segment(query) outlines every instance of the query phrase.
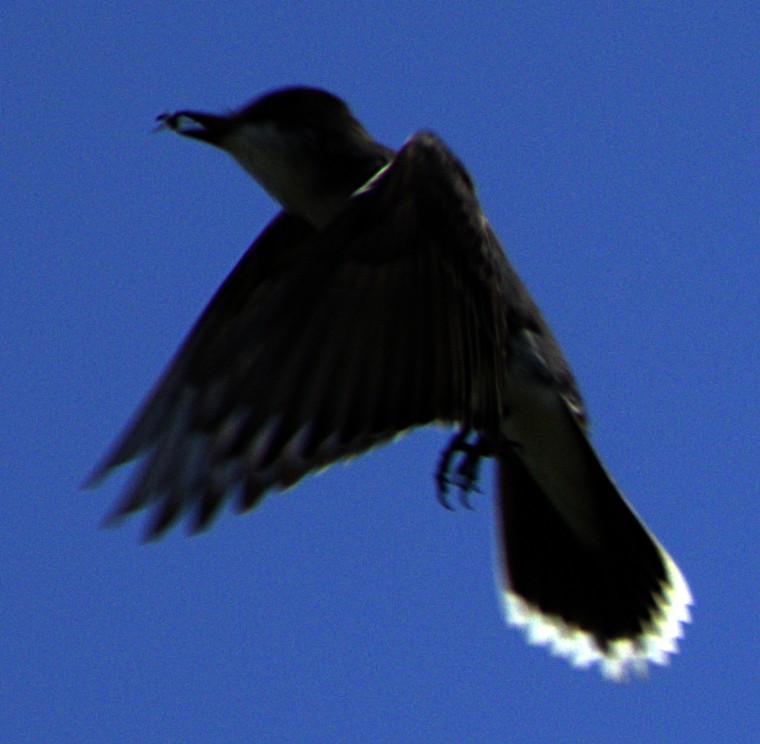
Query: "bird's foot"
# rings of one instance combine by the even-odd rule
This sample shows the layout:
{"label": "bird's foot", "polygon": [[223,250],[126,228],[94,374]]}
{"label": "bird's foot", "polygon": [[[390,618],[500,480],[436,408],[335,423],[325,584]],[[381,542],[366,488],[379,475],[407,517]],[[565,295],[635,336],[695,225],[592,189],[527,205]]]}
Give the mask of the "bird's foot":
{"label": "bird's foot", "polygon": [[[482,458],[492,455],[490,444],[484,436],[479,434],[473,442],[467,441],[472,431],[469,427],[459,431],[452,439],[442,454],[435,477],[438,489],[437,495],[440,503],[449,510],[453,508],[448,499],[449,486],[454,486],[459,489],[459,500],[461,505],[468,509],[473,509],[468,495],[473,492],[481,493],[478,487],[479,471]],[[463,454],[453,474],[454,461],[458,453]]]}

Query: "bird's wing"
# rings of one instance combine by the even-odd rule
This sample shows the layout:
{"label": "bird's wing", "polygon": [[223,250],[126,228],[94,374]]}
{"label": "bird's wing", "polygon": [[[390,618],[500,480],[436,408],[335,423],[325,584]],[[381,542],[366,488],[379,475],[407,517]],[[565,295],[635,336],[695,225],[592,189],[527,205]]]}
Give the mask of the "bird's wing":
{"label": "bird's wing", "polygon": [[409,428],[434,422],[456,422],[487,432],[496,432],[501,414],[500,382],[503,378],[501,329],[506,329],[505,311],[493,276],[503,256],[488,238],[488,230],[466,171],[433,134],[419,133],[408,141],[389,167],[356,193],[331,225],[317,233],[299,219],[280,215],[257,240],[219,290],[130,427],[90,481],[95,482],[115,466],[141,455],[144,459],[114,516],[119,517],[153,504],[155,508],[148,536],[159,535],[184,513],[190,512],[192,530],[205,528],[229,493],[239,488],[240,509],[251,508],[269,488],[288,487],[309,472],[384,441]]}

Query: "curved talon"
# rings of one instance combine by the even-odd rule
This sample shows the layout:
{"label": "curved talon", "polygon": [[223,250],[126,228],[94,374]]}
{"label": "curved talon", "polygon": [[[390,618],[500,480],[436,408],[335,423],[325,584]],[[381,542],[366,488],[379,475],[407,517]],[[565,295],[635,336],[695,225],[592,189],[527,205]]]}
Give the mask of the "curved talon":
{"label": "curved talon", "polygon": [[473,449],[467,451],[457,471],[457,477],[456,481],[459,491],[459,500],[461,505],[468,510],[473,510],[473,506],[470,499],[471,492],[482,493],[478,486],[478,474],[481,455],[475,449],[477,445],[472,445]]}
{"label": "curved talon", "polygon": [[475,510],[470,499],[470,495],[471,491],[463,488],[461,485],[459,488],[458,497],[460,505],[464,508],[470,511]]}
{"label": "curved talon", "polygon": [[457,470],[457,480],[460,488],[466,491],[478,490],[479,467],[482,454],[479,448],[479,442],[469,446],[464,452],[464,456]]}
{"label": "curved talon", "polygon": [[450,511],[454,511],[454,509],[449,502],[447,498],[448,487],[451,483],[450,481],[437,478],[438,482],[438,487],[436,496],[439,503],[446,509]]}

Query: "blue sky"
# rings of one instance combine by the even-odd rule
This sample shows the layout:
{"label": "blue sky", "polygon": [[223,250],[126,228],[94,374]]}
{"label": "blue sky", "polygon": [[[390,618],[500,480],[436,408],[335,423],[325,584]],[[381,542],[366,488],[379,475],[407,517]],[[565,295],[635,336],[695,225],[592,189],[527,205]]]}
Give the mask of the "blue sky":
{"label": "blue sky", "polygon": [[[760,204],[757,80],[760,16],[756,3],[603,3],[571,4],[456,3],[225,3],[47,3],[6,1],[0,35],[0,81],[3,249],[0,253],[0,428],[4,516],[0,523],[0,738],[9,742],[655,742],[753,742],[760,726],[759,574]],[[418,127],[438,131],[473,173],[485,211],[563,344],[590,407],[596,445],[628,497],[680,564],[696,597],[694,621],[673,664],[638,682],[618,686],[552,658],[504,625],[493,584],[491,470],[473,511],[446,512],[436,502],[432,476],[446,432],[424,431],[271,497],[246,518],[224,515],[206,536],[189,539],[178,529],[157,545],[140,546],[141,518],[113,531],[97,528],[125,481],[121,474],[93,493],[78,486],[144,396],[216,287],[275,210],[271,202],[230,159],[200,144],[150,132],[157,113],[184,107],[222,111],[285,83],[320,84],[345,98],[376,138],[396,147]]]}

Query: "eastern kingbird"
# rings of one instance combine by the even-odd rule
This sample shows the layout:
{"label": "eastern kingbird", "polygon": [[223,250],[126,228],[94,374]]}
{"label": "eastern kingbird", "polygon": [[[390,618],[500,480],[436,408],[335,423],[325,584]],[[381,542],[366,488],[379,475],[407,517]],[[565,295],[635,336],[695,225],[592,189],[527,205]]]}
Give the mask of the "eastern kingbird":
{"label": "eastern kingbird", "polygon": [[476,485],[479,460],[491,456],[498,463],[497,530],[499,588],[509,623],[524,627],[531,643],[545,644],[580,667],[598,662],[605,675],[616,679],[647,670],[647,662],[663,664],[676,649],[693,598],[675,562],[640,521],[613,482],[590,444],[585,408],[573,375],[543,316],[508,261],[479,204],[470,174],[440,139],[428,131],[417,132],[397,152],[374,141],[342,100],[321,89],[295,87],[270,92],[230,115],[217,115],[187,110],[159,116],[160,126],[226,150],[282,207],[222,284],[135,418],[87,483],[95,486],[110,470],[139,456],[143,460],[111,520],[152,506],[148,538],[156,538],[187,513],[192,533],[206,528],[224,501],[233,497],[240,512],[255,507],[269,490],[289,488],[306,474],[385,442],[414,427],[438,423],[459,429],[441,458],[436,477],[441,501],[451,485],[465,494]]}

